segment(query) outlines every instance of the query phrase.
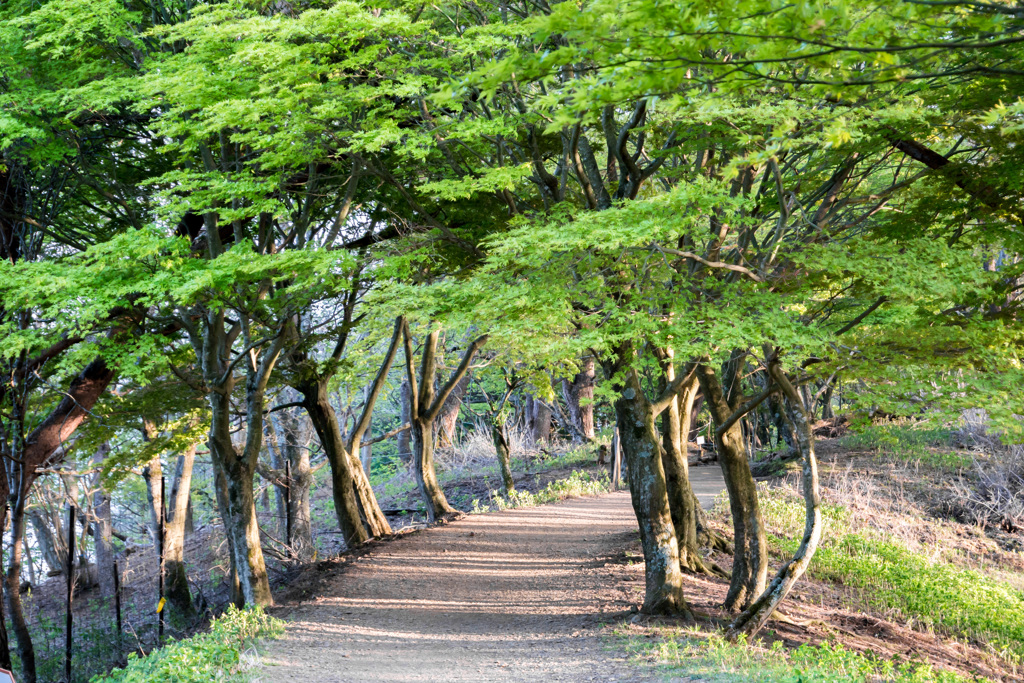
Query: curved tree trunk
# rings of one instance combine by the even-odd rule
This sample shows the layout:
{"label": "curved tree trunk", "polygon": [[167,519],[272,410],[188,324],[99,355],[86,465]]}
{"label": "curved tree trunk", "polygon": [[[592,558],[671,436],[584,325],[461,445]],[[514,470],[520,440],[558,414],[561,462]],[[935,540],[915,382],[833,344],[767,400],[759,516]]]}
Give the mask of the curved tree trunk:
{"label": "curved tree trunk", "polygon": [[[723,606],[728,610],[743,609],[763,592],[767,578],[767,542],[756,489],[747,458],[741,421],[737,420],[723,433],[715,432],[715,440],[730,502],[734,533],[734,559],[729,590]],[[698,367],[698,375],[703,392],[716,425],[724,425],[736,409],[726,401],[722,386],[714,370],[703,364]]]}
{"label": "curved tree trunk", "polygon": [[683,593],[679,548],[670,508],[660,441],[654,423],[655,415],[651,405],[644,397],[635,371],[630,371],[629,379],[615,402],[618,429],[628,473],[632,504],[638,521],[645,562],[645,598],[641,611],[646,614],[682,614],[689,612]]}
{"label": "curved tree trunk", "polygon": [[796,435],[803,459],[803,495],[805,503],[805,531],[801,543],[792,559],[783,565],[766,590],[730,625],[726,636],[735,641],[742,633],[751,638],[760,630],[791,590],[793,586],[806,571],[819,543],[822,531],[821,505],[813,432],[811,425],[812,414],[777,363],[772,363],[769,370],[791,404],[794,423],[792,433]]}

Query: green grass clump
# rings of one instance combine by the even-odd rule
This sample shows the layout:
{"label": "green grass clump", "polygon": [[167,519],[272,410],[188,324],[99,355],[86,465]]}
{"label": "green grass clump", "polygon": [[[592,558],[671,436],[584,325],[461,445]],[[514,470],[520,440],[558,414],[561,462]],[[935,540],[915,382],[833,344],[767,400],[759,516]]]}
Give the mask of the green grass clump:
{"label": "green grass clump", "polygon": [[1019,662],[1024,656],[1024,596],[1007,584],[988,578],[973,570],[961,569],[945,561],[934,560],[899,544],[854,534],[820,548],[812,564],[812,574],[861,589],[862,599],[873,607],[896,610],[929,626],[935,626],[987,642],[1009,661]]}
{"label": "green grass clump", "polygon": [[982,679],[964,677],[955,673],[935,669],[929,665],[912,662],[897,663],[848,650],[839,645],[826,643],[817,646],[803,645],[794,650],[786,650],[780,640],[765,648],[759,640],[748,647],[745,643],[731,644],[720,636],[694,637],[683,632],[671,632],[658,639],[627,636],[626,648],[632,655],[657,662],[673,677],[682,675],[699,676],[699,680],[720,683],[744,682],[771,683],[853,683],[882,681],[896,683],[965,683]]}
{"label": "green grass clump", "polygon": [[841,438],[839,444],[845,448],[855,450],[869,450],[894,460],[905,462],[918,462],[927,466],[941,469],[956,470],[971,466],[972,461],[969,456],[950,450],[951,436],[949,429],[937,428],[922,428],[909,424],[889,423],[866,426]]}
{"label": "green grass clump", "polygon": [[129,654],[127,666],[107,674],[93,677],[90,683],[148,683],[154,681],[173,683],[206,683],[213,681],[228,683],[240,683],[252,679],[242,661],[242,654],[254,645],[257,640],[278,637],[283,634],[283,622],[267,615],[260,608],[239,610],[232,606],[220,617],[211,622],[210,630],[187,639],[171,643],[142,658]]}
{"label": "green grass clump", "polygon": [[[508,494],[497,491],[492,492],[493,505],[500,510],[535,506],[580,496],[604,493],[611,490],[611,483],[608,473],[604,470],[595,476],[588,472],[578,470],[573,472],[566,478],[550,482],[547,486],[536,493],[517,489]],[[474,511],[482,511],[478,501],[474,501]]]}

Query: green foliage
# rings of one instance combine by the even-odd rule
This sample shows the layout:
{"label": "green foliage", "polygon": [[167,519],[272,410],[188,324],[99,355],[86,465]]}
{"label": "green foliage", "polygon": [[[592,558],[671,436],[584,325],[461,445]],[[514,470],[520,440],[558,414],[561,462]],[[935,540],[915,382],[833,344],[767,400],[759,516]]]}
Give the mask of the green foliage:
{"label": "green foliage", "polygon": [[152,681],[166,681],[170,683],[206,683],[210,681],[241,683],[251,679],[242,661],[242,653],[255,646],[257,640],[278,637],[283,634],[283,622],[265,614],[261,608],[238,610],[232,606],[219,618],[213,620],[209,631],[181,641],[171,643],[141,658],[130,654],[128,665],[109,674],[94,677],[91,683],[148,683]]}
{"label": "green foliage", "polygon": [[654,640],[624,634],[627,649],[633,656],[657,662],[665,672],[673,676],[699,676],[699,680],[720,683],[745,682],[776,683],[965,683],[978,680],[915,662],[896,662],[848,650],[840,645],[827,642],[817,646],[805,644],[788,651],[780,640],[767,647],[763,642],[733,644],[716,634],[709,635],[670,630]]}

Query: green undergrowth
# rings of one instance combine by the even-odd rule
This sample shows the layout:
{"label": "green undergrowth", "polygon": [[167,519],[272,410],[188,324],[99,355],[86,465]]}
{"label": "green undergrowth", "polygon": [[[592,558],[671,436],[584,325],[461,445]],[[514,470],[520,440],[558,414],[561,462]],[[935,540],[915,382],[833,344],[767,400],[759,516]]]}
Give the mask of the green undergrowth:
{"label": "green undergrowth", "polygon": [[486,512],[493,507],[500,510],[536,506],[575,497],[605,493],[611,490],[612,486],[608,473],[602,470],[597,476],[585,471],[575,470],[568,477],[550,482],[542,489],[534,493],[519,488],[507,494],[496,490],[491,492],[491,505],[482,505],[479,499],[473,501],[473,512]]}
{"label": "green undergrowth", "polygon": [[166,683],[206,683],[210,681],[229,683],[241,683],[252,680],[251,671],[255,664],[255,646],[258,640],[276,638],[283,634],[283,622],[268,615],[260,608],[240,610],[232,606],[220,617],[211,622],[209,630],[187,639],[170,643],[144,657],[129,654],[127,666],[107,674],[93,677],[90,683],[149,683],[157,680]]}
{"label": "green undergrowth", "polygon": [[627,651],[634,658],[654,662],[671,677],[692,676],[697,680],[719,683],[745,682],[770,683],[853,683],[882,681],[897,683],[966,683],[985,679],[969,678],[917,662],[895,662],[851,651],[837,644],[805,645],[787,651],[780,640],[767,647],[759,640],[749,645],[743,643],[731,644],[718,634],[676,630],[661,632],[657,638],[642,637],[630,632],[620,632]]}
{"label": "green undergrowth", "polygon": [[873,451],[882,457],[900,462],[919,463],[929,467],[951,470],[963,469],[971,466],[973,461],[970,456],[953,450],[950,430],[942,428],[928,428],[906,423],[888,423],[865,426],[839,439],[839,445],[845,449]]}
{"label": "green undergrowth", "polygon": [[[956,557],[944,557],[945,548],[925,547],[911,548],[879,529],[850,527],[848,508],[823,502],[824,531],[822,543],[812,561],[809,573],[814,578],[841,584],[854,594],[859,604],[879,611],[895,613],[912,624],[954,636],[974,639],[986,643],[1007,661],[1019,665],[1024,659],[1024,594],[1009,584],[960,566]],[[765,523],[769,531],[769,546],[777,556],[788,557],[796,550],[804,527],[803,499],[789,489],[763,487],[760,496]]]}

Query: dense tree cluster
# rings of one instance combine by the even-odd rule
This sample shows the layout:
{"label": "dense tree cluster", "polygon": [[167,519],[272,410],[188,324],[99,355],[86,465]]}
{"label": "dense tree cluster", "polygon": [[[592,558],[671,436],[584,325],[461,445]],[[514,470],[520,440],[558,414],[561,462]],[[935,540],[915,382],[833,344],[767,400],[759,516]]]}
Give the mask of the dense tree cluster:
{"label": "dense tree cluster", "polygon": [[[730,634],[755,634],[809,566],[822,532],[813,425],[843,381],[854,409],[942,421],[979,406],[1008,439],[1019,435],[1022,330],[1018,317],[1022,281],[1024,13],[1015,3],[906,0],[666,3],[658,0],[384,2],[129,0],[11,0],[0,7],[0,360],[0,502],[10,514],[3,602],[25,681],[37,680],[32,635],[20,598],[26,547],[59,554],[45,479],[89,469],[96,564],[112,561],[111,492],[133,472],[145,473],[154,520],[167,507],[169,600],[183,614],[193,609],[182,557],[196,447],[210,459],[213,495],[229,549],[232,595],[236,604],[272,604],[256,502],[259,480],[288,488],[289,554],[311,559],[309,484],[315,467],[295,425],[306,420],[329,469],[337,527],[349,548],[391,531],[368,478],[374,407],[390,386],[404,397],[397,433],[432,522],[456,514],[436,479],[433,453],[451,437],[463,401],[488,421],[509,489],[508,413],[526,410],[540,441],[552,424],[578,442],[595,439],[594,405],[613,410],[646,561],[645,613],[686,614],[682,572],[724,573],[701,558],[702,545],[731,546],[734,557],[726,606],[737,613]],[[772,576],[749,450],[775,436],[802,459],[807,530],[793,558]],[[687,452],[699,411],[706,410],[728,488],[734,538],[717,538],[705,528],[687,478]],[[159,486],[161,466],[175,470],[166,504]],[[11,663],[5,630],[0,628],[0,667]]]}

